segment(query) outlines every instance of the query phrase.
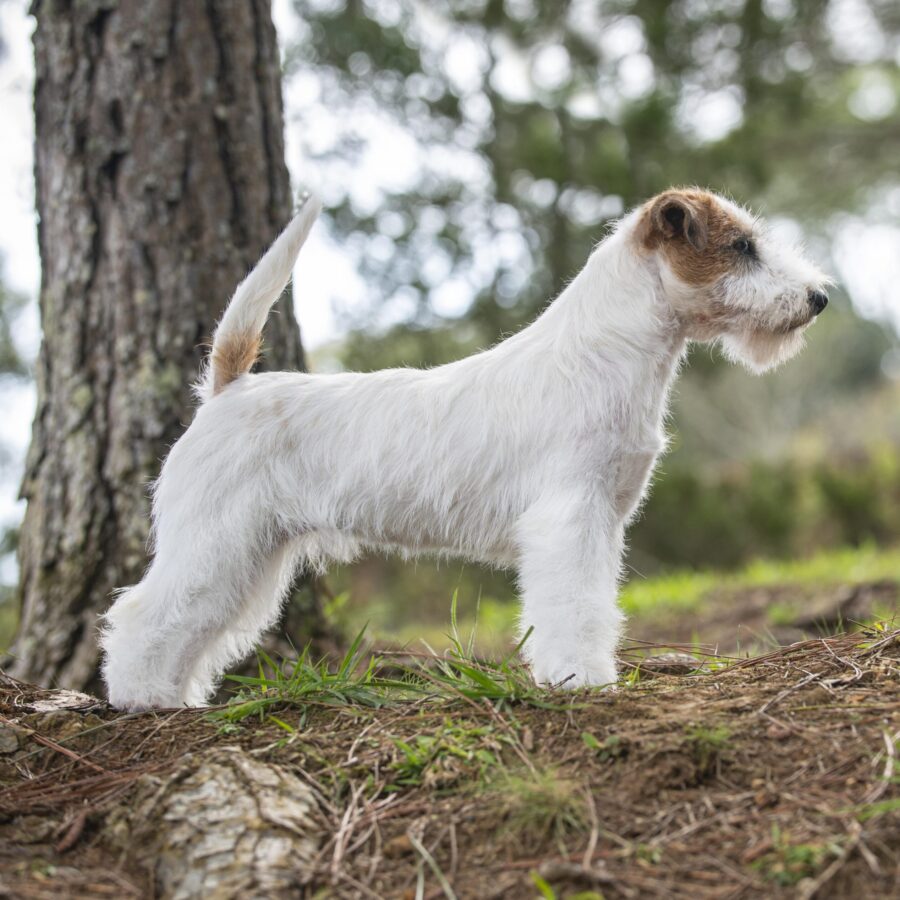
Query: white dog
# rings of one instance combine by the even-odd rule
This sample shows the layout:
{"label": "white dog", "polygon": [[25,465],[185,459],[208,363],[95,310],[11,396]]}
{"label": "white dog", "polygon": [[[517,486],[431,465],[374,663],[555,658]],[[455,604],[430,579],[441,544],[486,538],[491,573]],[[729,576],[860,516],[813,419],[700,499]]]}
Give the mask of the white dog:
{"label": "white dog", "polygon": [[524,648],[538,681],[576,686],[615,683],[617,646],[623,618],[615,602],[626,526],[641,502],[656,458],[665,447],[664,422],[668,392],[689,340],[718,341],[730,356],[761,372],[788,358],[801,347],[803,330],[826,305],[825,277],[796,251],[776,244],[755,218],[722,197],[697,189],[667,191],[626,216],[592,254],[580,274],[532,325],[486,352],[430,370],[395,369],[366,374],[311,375],[294,373],[248,374],[256,358],[266,314],[283,289],[320,206],[310,199],[235,293],[218,327],[196,417],[169,454],[154,492],[154,559],[142,582],[122,592],[104,619],[105,676],[112,704],[127,710],[206,703],[226,667],[250,652],[263,631],[277,620],[281,599],[298,565],[320,569],[330,560],[350,561],[367,548],[446,554],[517,569],[522,592],[522,630],[534,629]]}

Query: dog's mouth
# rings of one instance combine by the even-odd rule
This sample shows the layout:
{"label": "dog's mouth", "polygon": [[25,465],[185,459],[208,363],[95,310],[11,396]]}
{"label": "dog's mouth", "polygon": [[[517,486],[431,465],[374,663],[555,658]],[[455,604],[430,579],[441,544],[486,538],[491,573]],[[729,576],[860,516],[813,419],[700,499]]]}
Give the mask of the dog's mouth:
{"label": "dog's mouth", "polygon": [[[810,324],[815,319],[814,315],[803,315],[794,317],[786,322],[777,323],[762,321],[754,312],[747,310],[745,322],[750,325],[751,330],[761,334],[780,336],[785,336],[800,331]],[[733,332],[739,334],[741,330],[740,323],[740,318],[736,317],[736,327]],[[747,318],[751,321],[747,323]]]}
{"label": "dog's mouth", "polygon": [[806,327],[815,319],[815,315],[806,315],[797,317],[778,329],[774,329],[776,334],[789,334]]}
{"label": "dog's mouth", "polygon": [[802,331],[816,319],[816,313],[803,310],[786,321],[763,315],[757,310],[743,306],[727,305],[718,303],[701,312],[694,313],[691,323],[695,328],[711,332],[725,333],[737,336],[750,332],[762,336],[785,337]]}

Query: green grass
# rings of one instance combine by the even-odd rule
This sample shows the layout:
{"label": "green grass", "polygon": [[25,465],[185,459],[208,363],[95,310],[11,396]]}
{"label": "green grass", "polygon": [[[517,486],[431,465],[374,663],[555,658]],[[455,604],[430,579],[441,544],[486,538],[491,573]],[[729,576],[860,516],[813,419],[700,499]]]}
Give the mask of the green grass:
{"label": "green grass", "polygon": [[440,654],[426,644],[430,654],[409,672],[413,678],[419,677],[430,683],[438,693],[450,699],[463,699],[476,702],[488,701],[498,709],[514,704],[526,704],[544,708],[554,706],[548,700],[548,691],[536,684],[529,670],[518,658],[518,653],[531,635],[530,629],[516,646],[498,661],[477,658],[475,653],[476,627],[474,622],[464,640],[458,620],[458,595],[455,591],[451,599],[451,612],[450,632],[445,636],[450,646]]}
{"label": "green grass", "polygon": [[608,735],[602,742],[589,732],[583,732],[581,736],[584,744],[588,749],[593,751],[601,761],[612,761],[626,756],[628,752],[628,746],[619,735],[613,734]]}
{"label": "green grass", "polygon": [[841,856],[841,849],[837,843],[793,843],[788,835],[773,825],[772,832],[772,851],[753,863],[753,867],[767,879],[782,887],[792,887],[802,880],[815,876],[821,869],[829,858]]}
{"label": "green grass", "polygon": [[710,726],[697,725],[688,729],[685,734],[686,743],[695,759],[701,774],[709,774],[717,768],[726,751],[732,736],[731,729],[724,725]]}
{"label": "green grass", "polygon": [[327,660],[312,661],[308,648],[295,660],[276,661],[262,651],[258,651],[259,676],[226,675],[227,680],[239,686],[239,692],[228,705],[211,713],[213,717],[226,723],[236,723],[253,716],[281,721],[270,715],[272,707],[289,705],[302,707],[309,704],[379,708],[389,703],[415,696],[418,685],[410,681],[380,677],[377,673],[379,659],[375,656],[366,657],[363,628],[358,634],[340,663],[332,669]]}
{"label": "green grass", "polygon": [[[528,874],[538,892],[540,897],[544,900],[563,900],[545,879],[537,871],[533,871]],[[573,893],[565,893],[565,900],[604,900],[603,894],[595,891],[580,891]]]}
{"label": "green grass", "polygon": [[[289,731],[294,730],[274,714],[277,707],[299,707],[305,711],[310,705],[351,706],[376,709],[387,705],[426,697],[433,701],[491,704],[498,711],[518,704],[550,709],[559,708],[569,695],[562,696],[535,682],[528,668],[518,658],[518,652],[530,633],[504,657],[497,661],[476,658],[474,650],[475,631],[464,641],[457,622],[457,598],[454,594],[451,605],[450,647],[441,653],[431,650],[414,658],[411,663],[400,666],[401,677],[384,678],[380,673],[383,661],[379,656],[368,653],[364,643],[365,627],[361,629],[342,660],[334,667],[327,659],[311,660],[308,647],[296,660],[276,661],[262,651],[258,651],[259,674],[255,676],[230,675],[225,677],[238,687],[237,695],[226,705],[210,714],[224,725],[237,723],[254,716],[272,721]],[[426,755],[427,748],[409,745],[403,749],[414,768]]]}
{"label": "green grass", "polygon": [[394,739],[399,758],[387,768],[393,773],[393,788],[397,789],[422,785],[439,788],[452,786],[464,776],[469,780],[473,775],[482,782],[502,763],[501,752],[505,745],[511,745],[512,737],[489,726],[464,726],[448,717],[441,726],[407,741]]}
{"label": "green grass", "polygon": [[506,831],[518,840],[527,843],[540,842],[549,838],[557,842],[563,841],[566,837],[586,830],[590,821],[583,789],[576,781],[563,777],[555,768],[545,768],[519,773],[507,772],[487,789],[503,811]]}

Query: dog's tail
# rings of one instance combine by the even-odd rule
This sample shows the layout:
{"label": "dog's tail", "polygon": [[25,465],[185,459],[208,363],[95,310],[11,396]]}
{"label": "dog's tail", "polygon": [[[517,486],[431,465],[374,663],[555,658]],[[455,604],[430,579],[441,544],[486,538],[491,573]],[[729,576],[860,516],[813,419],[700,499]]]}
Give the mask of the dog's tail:
{"label": "dog's tail", "polygon": [[197,387],[197,393],[202,402],[219,393],[233,381],[250,370],[258,358],[262,337],[262,330],[271,308],[283,291],[290,278],[295,261],[321,208],[318,198],[309,195],[296,215],[270,247],[256,266],[238,286],[214,334],[211,353]]}

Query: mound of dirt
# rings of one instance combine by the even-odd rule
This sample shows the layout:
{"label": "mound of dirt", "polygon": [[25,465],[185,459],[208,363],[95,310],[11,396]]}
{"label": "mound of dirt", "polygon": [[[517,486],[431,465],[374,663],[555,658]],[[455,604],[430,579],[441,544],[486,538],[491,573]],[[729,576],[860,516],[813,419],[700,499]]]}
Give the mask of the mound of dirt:
{"label": "mound of dirt", "polygon": [[633,618],[628,625],[629,636],[635,640],[657,640],[664,634],[669,641],[690,643],[699,633],[706,644],[726,653],[769,645],[784,645],[800,641],[810,636],[828,635],[852,630],[876,619],[890,619],[900,612],[900,580],[887,579],[877,581],[823,586],[814,584],[779,584],[763,586],[713,589],[696,612],[666,612],[664,604],[657,615]]}
{"label": "mound of dirt", "polygon": [[387,702],[380,708],[288,704],[236,723],[196,709],[121,716],[90,697],[41,690],[3,677],[0,692],[0,894],[13,897],[389,897],[523,898],[593,892],[606,898],[877,897],[900,896],[900,783],[896,754],[900,733],[900,631],[872,631],[798,643],[750,660],[675,660],[626,676],[617,692],[546,693],[540,706],[428,698]]}

